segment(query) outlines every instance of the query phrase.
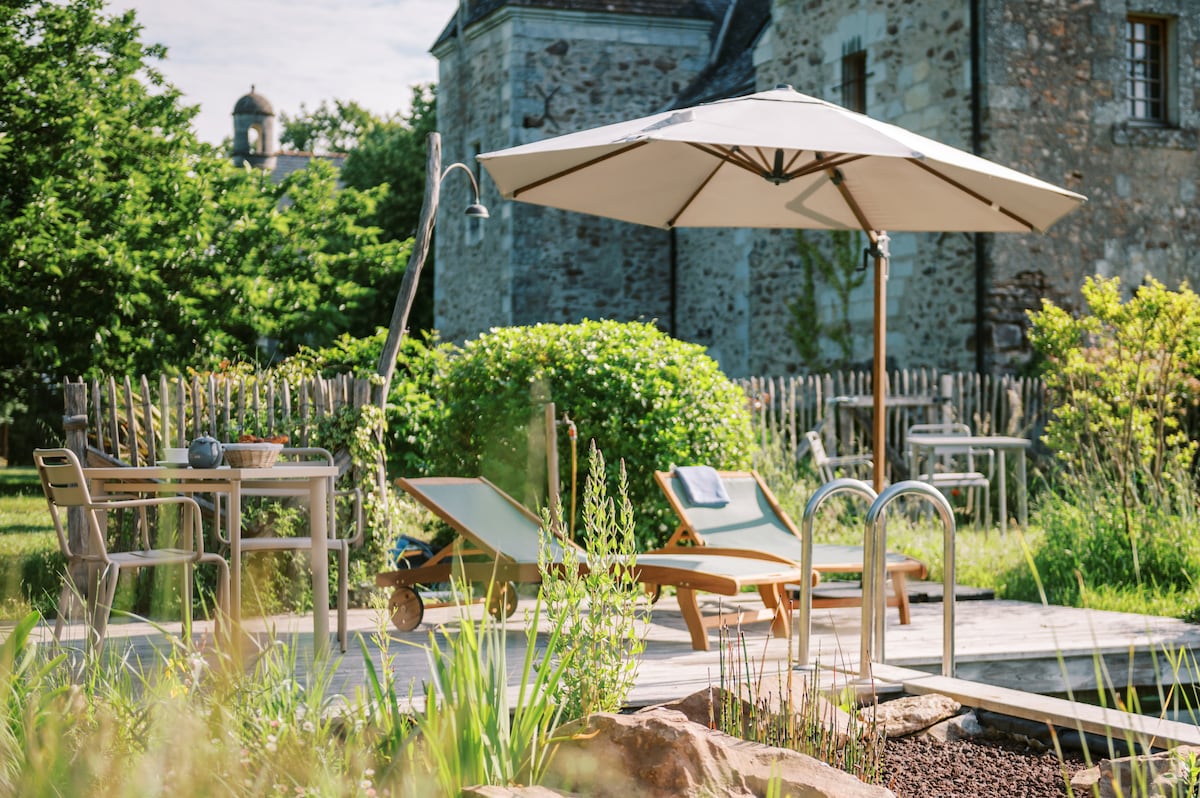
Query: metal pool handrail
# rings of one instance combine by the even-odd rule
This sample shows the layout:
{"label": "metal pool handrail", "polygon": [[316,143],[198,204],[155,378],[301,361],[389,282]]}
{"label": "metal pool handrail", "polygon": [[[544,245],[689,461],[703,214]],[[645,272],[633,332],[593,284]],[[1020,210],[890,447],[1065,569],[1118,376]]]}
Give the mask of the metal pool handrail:
{"label": "metal pool handrail", "polygon": [[886,508],[901,496],[915,495],[926,499],[932,503],[943,521],[944,528],[943,649],[942,676],[953,677],[955,673],[954,647],[955,599],[955,538],[956,528],[952,508],[943,494],[927,483],[915,480],[909,480],[894,484],[883,490],[873,502],[866,517],[860,657],[860,677],[865,680],[870,678],[873,643],[880,662],[884,662],[885,610],[884,584],[885,580],[886,525]]}

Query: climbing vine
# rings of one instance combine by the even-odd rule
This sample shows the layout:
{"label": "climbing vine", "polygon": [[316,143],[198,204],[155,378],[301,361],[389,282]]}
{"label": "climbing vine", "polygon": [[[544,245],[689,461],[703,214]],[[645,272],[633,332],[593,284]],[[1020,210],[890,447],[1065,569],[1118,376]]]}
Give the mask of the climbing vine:
{"label": "climbing vine", "polygon": [[[787,328],[803,363],[811,370],[826,368],[841,368],[850,364],[853,358],[853,338],[850,320],[851,293],[864,284],[867,274],[861,267],[862,234],[858,231],[833,231],[828,234],[831,254],[827,255],[820,242],[812,240],[802,231],[796,231],[795,240],[802,267],[801,291],[786,304],[791,315]],[[821,322],[818,298],[818,282],[831,289],[835,298],[834,318],[826,323]],[[822,356],[822,340],[829,340],[839,353],[835,359],[825,362]]]}

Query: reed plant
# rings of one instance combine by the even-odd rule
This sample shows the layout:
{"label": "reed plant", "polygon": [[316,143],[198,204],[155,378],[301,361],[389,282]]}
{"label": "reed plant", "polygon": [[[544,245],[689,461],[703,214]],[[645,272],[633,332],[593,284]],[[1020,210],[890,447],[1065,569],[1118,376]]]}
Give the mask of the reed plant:
{"label": "reed plant", "polygon": [[[747,740],[801,752],[847,772],[868,783],[881,784],[885,735],[873,720],[861,721],[855,711],[856,698],[853,689],[837,689],[836,684],[823,691],[817,681],[820,667],[799,676],[788,659],[785,672],[776,673],[769,680],[761,665],[757,673],[748,666],[753,662],[746,639],[739,628],[733,636],[723,627],[720,644],[719,698],[713,709],[712,725],[724,733]],[[765,656],[756,661],[766,663]]]}
{"label": "reed plant", "polygon": [[[509,700],[509,672],[505,621],[486,616],[476,621],[466,608],[470,603],[468,586],[460,583],[454,587],[459,607],[459,627],[454,634],[441,629],[430,633],[427,649],[432,675],[424,690],[424,707],[412,716],[413,735],[407,738],[397,763],[404,767],[390,771],[401,796],[454,795],[467,785],[536,784],[550,759],[550,734],[563,719],[564,706],[559,696],[571,656],[563,649],[563,623],[553,622],[543,646],[539,646],[539,629],[543,606],[540,598],[524,623],[525,649],[515,701]],[[380,694],[378,679],[371,679],[377,701],[391,717],[401,712],[394,697]]]}

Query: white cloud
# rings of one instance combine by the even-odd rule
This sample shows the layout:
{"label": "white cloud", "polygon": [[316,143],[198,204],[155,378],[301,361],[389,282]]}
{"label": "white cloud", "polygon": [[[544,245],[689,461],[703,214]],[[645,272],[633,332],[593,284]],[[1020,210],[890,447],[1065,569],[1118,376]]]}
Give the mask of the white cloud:
{"label": "white cloud", "polygon": [[167,45],[168,58],[156,66],[185,95],[185,102],[202,107],[194,123],[201,139],[217,144],[232,133],[231,111],[235,102],[253,86],[280,112],[299,114],[301,102],[312,110],[324,100],[352,100],[381,115],[408,110],[412,84],[436,81],[438,63],[428,51],[455,11],[455,0],[126,0],[114,0],[107,8],[112,14],[134,7],[143,30],[142,41]]}

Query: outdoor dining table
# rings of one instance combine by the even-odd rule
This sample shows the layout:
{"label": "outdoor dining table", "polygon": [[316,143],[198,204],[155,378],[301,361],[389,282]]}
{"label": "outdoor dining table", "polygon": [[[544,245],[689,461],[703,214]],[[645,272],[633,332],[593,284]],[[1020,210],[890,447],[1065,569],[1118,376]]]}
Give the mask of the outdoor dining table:
{"label": "outdoor dining table", "polygon": [[907,442],[912,449],[917,463],[925,456],[936,459],[940,452],[961,451],[964,447],[978,449],[991,449],[996,451],[998,462],[998,487],[1001,534],[1006,533],[1008,522],[1006,452],[1013,451],[1017,453],[1016,470],[1018,509],[1018,522],[1023,529],[1028,526],[1026,453],[1033,443],[1024,437],[983,435],[941,435],[924,433],[908,435]]}
{"label": "outdoor dining table", "polygon": [[[244,491],[255,489],[280,490],[296,489],[298,483],[307,483],[309,508],[323,508],[327,504],[330,481],[337,476],[337,466],[302,462],[281,462],[266,468],[235,468],[227,466],[204,468],[160,466],[108,466],[84,468],[84,475],[92,483],[97,494],[111,493],[228,494],[229,553],[230,565],[230,619],[235,629],[240,627],[241,577],[241,500]],[[329,651],[328,513],[311,510],[308,514],[312,541],[311,558],[314,647],[317,656],[324,656]]]}

